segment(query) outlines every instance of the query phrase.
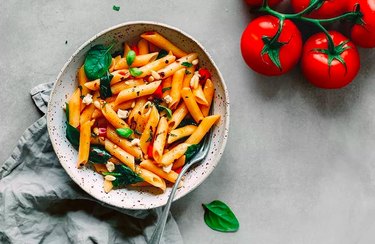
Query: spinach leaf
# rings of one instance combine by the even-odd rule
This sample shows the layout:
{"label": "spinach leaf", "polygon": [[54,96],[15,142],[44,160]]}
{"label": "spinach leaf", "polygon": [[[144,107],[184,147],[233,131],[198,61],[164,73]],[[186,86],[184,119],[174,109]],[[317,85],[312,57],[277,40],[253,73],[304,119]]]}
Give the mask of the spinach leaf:
{"label": "spinach leaf", "polygon": [[70,125],[69,122],[66,122],[66,137],[68,140],[73,146],[73,147],[77,148],[79,147],[79,143],[80,133],[78,129]]}
{"label": "spinach leaf", "polygon": [[163,50],[160,50],[156,59],[159,59],[164,57],[168,55],[168,51],[164,50],[166,49],[161,49]]}
{"label": "spinach leaf", "polygon": [[111,80],[113,77],[113,75],[108,73],[104,76],[100,78],[100,88],[99,93],[100,91],[100,97],[103,99],[107,98],[112,96],[112,93],[110,84]]}
{"label": "spinach leaf", "polygon": [[183,62],[180,64],[186,67],[191,67],[194,65],[191,63],[187,62]]}
{"label": "spinach leaf", "polygon": [[117,130],[116,128],[116,133],[120,136],[124,138],[129,138],[132,134],[133,132],[134,131],[129,128],[118,128]]}
{"label": "spinach leaf", "polygon": [[140,76],[143,72],[137,68],[129,68],[129,70],[130,74],[134,77],[136,77]]}
{"label": "spinach leaf", "polygon": [[93,162],[91,163],[106,164],[107,162],[112,156],[107,150],[105,150],[104,146],[98,145],[94,145],[90,147],[89,157],[89,161]]}
{"label": "spinach leaf", "polygon": [[131,50],[127,53],[126,57],[126,61],[129,67],[132,65],[135,59],[136,55],[135,51]]}
{"label": "spinach leaf", "polygon": [[165,91],[171,90],[171,87],[165,87],[163,88],[162,89],[162,93],[167,92]]}
{"label": "spinach leaf", "polygon": [[112,181],[113,186],[116,187],[127,186],[125,185],[133,184],[135,183],[144,181],[138,174],[134,172],[128,167],[124,165],[115,165],[115,170],[110,174],[115,173],[116,180]]}
{"label": "spinach leaf", "polygon": [[208,204],[202,204],[205,211],[204,218],[205,223],[211,228],[218,231],[225,232],[236,232],[239,228],[239,221],[229,207],[224,203],[218,200],[216,200]]}
{"label": "spinach leaf", "polygon": [[88,51],[84,64],[84,70],[86,75],[89,80],[93,80],[101,78],[108,70],[112,61],[112,58],[110,53],[109,52],[113,45],[108,48],[103,45],[95,45]]}
{"label": "spinach leaf", "polygon": [[183,126],[189,125],[193,125],[197,126],[197,124],[194,119],[190,118],[187,118],[183,119],[177,127],[178,128],[185,127]]}
{"label": "spinach leaf", "polygon": [[172,118],[172,113],[171,109],[168,108],[162,105],[158,105],[157,108],[159,112],[164,110],[165,112],[166,110],[166,114],[168,118],[168,119]]}
{"label": "spinach leaf", "polygon": [[197,153],[201,147],[202,146],[201,142],[200,144],[195,144],[191,145],[188,147],[186,153],[185,151],[186,161],[188,161],[194,157]]}

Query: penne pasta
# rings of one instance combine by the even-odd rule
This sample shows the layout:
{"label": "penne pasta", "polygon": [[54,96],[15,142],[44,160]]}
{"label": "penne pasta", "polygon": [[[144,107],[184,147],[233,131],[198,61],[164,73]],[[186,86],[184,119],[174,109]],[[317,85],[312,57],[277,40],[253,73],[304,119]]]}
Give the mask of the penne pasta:
{"label": "penne pasta", "polygon": [[149,119],[150,113],[151,115],[152,105],[149,101],[145,103],[138,114],[136,121],[136,129],[137,131],[142,133],[143,132],[146,125]]}
{"label": "penne pasta", "polygon": [[141,159],[142,157],[142,152],[138,146],[132,145],[132,143],[126,139],[119,136],[117,134],[114,128],[110,126],[108,126],[107,129],[107,138],[115,144],[136,158]]}
{"label": "penne pasta", "polygon": [[158,33],[156,32],[147,32],[143,34],[142,33],[141,37],[158,47],[164,49],[168,51],[171,51],[174,55],[178,57],[182,57],[187,55],[187,53],[180,49],[164,37]]}
{"label": "penne pasta", "polygon": [[81,95],[84,96],[88,93],[89,93],[89,89],[85,86],[85,83],[89,81],[85,73],[84,69],[84,65],[82,65],[78,72],[78,83],[81,88]]}
{"label": "penne pasta", "polygon": [[139,175],[141,177],[147,182],[153,186],[154,186],[161,189],[164,192],[166,189],[166,184],[164,180],[162,178],[148,170],[143,168],[138,167],[137,170],[137,172]]}
{"label": "penne pasta", "polygon": [[172,63],[175,61],[176,57],[172,55],[168,55],[164,57],[156,60],[145,65],[139,68],[139,71],[142,72],[141,75],[138,76],[138,78],[142,78],[147,76],[151,74],[152,71],[159,70],[165,67],[170,63]]}
{"label": "penne pasta", "polygon": [[80,116],[80,125],[81,125],[90,120],[91,120],[92,116],[93,113],[96,108],[95,107],[93,103],[91,103],[91,104],[85,107]]}
{"label": "penne pasta", "polygon": [[149,119],[142,134],[140,138],[140,145],[141,149],[144,154],[148,154],[147,153],[148,148],[152,141],[153,140],[155,131],[159,121],[159,114],[155,106],[152,106],[151,112],[149,118]]}
{"label": "penne pasta", "polygon": [[172,170],[168,173],[164,171],[163,170],[163,169],[156,166],[152,161],[148,160],[145,160],[141,162],[140,166],[143,168],[148,170],[162,178],[174,184],[178,176],[178,174]]}
{"label": "penne pasta", "polygon": [[105,142],[105,148],[109,153],[117,158],[123,163],[127,166],[132,170],[135,171],[135,163],[134,156],[133,156],[127,152],[117,145],[112,142],[108,139],[106,139]]}
{"label": "penne pasta", "polygon": [[172,84],[172,77],[169,77],[164,80],[163,80],[162,84],[163,98],[164,100],[166,96],[170,95],[170,92]]}
{"label": "penne pasta", "polygon": [[157,71],[163,80],[164,79],[168,77],[173,75],[176,71],[185,67],[183,64],[186,63],[184,62],[190,63],[199,56],[195,53],[191,53],[179,59],[175,62],[171,63],[167,66]]}
{"label": "penne pasta", "polygon": [[[155,61],[158,55],[158,52],[152,52],[154,53],[149,53],[141,55],[137,55],[134,60],[130,67],[139,67],[144,66],[149,63]],[[125,56],[125,57],[120,59],[116,64],[114,68],[114,70],[120,70],[129,68],[129,65],[127,64]]]}
{"label": "penne pasta", "polygon": [[175,170],[184,166],[185,165],[186,157],[184,154],[183,156],[176,160],[173,165],[172,168],[172,170]]}
{"label": "penne pasta", "polygon": [[186,72],[186,74],[183,81],[183,87],[190,87],[190,82],[194,74],[195,70],[195,66],[192,66],[187,68],[185,74]]}
{"label": "penne pasta", "polygon": [[185,117],[188,113],[189,112],[187,106],[184,104],[186,103],[181,103],[178,107],[174,112],[172,115],[172,117],[169,121],[168,123],[169,125],[169,131],[174,130],[180,123]]}
{"label": "penne pasta", "polygon": [[181,90],[181,95],[187,108],[194,120],[198,123],[204,118],[204,117],[198,105],[192,92],[190,88],[186,87]]}
{"label": "penne pasta", "polygon": [[141,39],[138,43],[138,45],[139,55],[148,54],[149,52],[149,48],[148,41],[144,39]]}
{"label": "penne pasta", "polygon": [[129,45],[126,43],[124,43],[124,52],[123,57],[126,57],[128,53],[131,49]]}
{"label": "penne pasta", "polygon": [[204,117],[208,116],[212,102],[214,94],[214,86],[211,80],[209,79],[207,79],[204,86],[203,91],[204,94],[208,104],[206,106],[200,105],[200,108]]}
{"label": "penne pasta", "polygon": [[112,107],[105,103],[104,103],[101,110],[103,114],[103,115],[108,121],[111,124],[116,128],[129,128],[129,127],[125,121],[118,117],[117,113],[114,111]]}
{"label": "penne pasta", "polygon": [[88,161],[89,154],[90,148],[91,126],[93,125],[94,121],[95,120],[90,120],[92,121],[86,121],[80,128],[79,146],[78,157],[77,168],[81,167],[87,163]]}
{"label": "penne pasta", "polygon": [[185,73],[186,68],[183,68],[174,73],[172,80],[171,90],[170,92],[170,96],[172,100],[168,105],[170,109],[175,109],[179,103],[181,98],[181,93],[182,85]]}
{"label": "penne pasta", "polygon": [[132,99],[138,98],[144,96],[153,94],[159,86],[161,82],[162,81],[156,81],[151,83],[137,86],[135,87],[126,89],[120,92],[117,97],[115,101],[115,105],[125,102]]}
{"label": "penne pasta", "polygon": [[144,105],[147,101],[147,99],[143,97],[142,97],[138,99],[137,100],[132,102],[132,106],[134,102],[134,107],[130,113],[128,117],[128,123],[129,125],[133,125],[137,119],[137,118],[139,115],[140,111]]}
{"label": "penne pasta", "polygon": [[177,159],[183,156],[185,153],[187,149],[190,144],[186,143],[182,143],[180,144],[179,144],[163,155],[161,160],[160,160],[159,164],[163,166],[168,166],[174,162]]}
{"label": "penne pasta", "polygon": [[197,89],[193,89],[193,91],[192,91],[194,96],[197,103],[205,106],[208,106],[208,101],[207,101],[205,96],[201,85],[198,85]]}
{"label": "penne pasta", "polygon": [[[130,74],[128,70],[117,70],[111,73],[112,76],[113,74],[112,80],[111,78],[110,85],[112,86],[121,81],[123,81],[130,76]],[[96,80],[91,81],[84,84],[85,87],[91,90],[96,91],[100,89],[100,79],[96,79]]]}
{"label": "penne pasta", "polygon": [[154,140],[152,154],[155,161],[159,163],[161,160],[163,154],[164,148],[166,141],[168,129],[168,125],[167,118],[165,117],[161,117],[156,132],[155,138]]}
{"label": "penne pasta", "polygon": [[197,128],[197,126],[191,125],[186,125],[186,126],[170,131],[170,134],[169,132],[167,143],[170,144],[185,137],[190,136]]}
{"label": "penne pasta", "polygon": [[202,121],[198,126],[198,127],[194,132],[185,142],[185,143],[194,144],[199,144],[202,139],[207,133],[213,125],[215,123],[220,119],[220,115],[210,115],[212,116],[205,117]]}
{"label": "penne pasta", "polygon": [[105,173],[103,172],[108,172],[108,171],[105,164],[93,164],[93,166],[96,172],[100,174]]}
{"label": "penne pasta", "polygon": [[79,126],[80,122],[81,103],[81,92],[79,88],[77,88],[71,97],[68,103],[69,111],[69,124],[74,127],[76,128]]}
{"label": "penne pasta", "polygon": [[143,79],[135,79],[133,80],[129,80],[117,83],[115,85],[111,86],[111,90],[112,94],[118,94],[123,90],[136,86],[144,84],[144,83]]}

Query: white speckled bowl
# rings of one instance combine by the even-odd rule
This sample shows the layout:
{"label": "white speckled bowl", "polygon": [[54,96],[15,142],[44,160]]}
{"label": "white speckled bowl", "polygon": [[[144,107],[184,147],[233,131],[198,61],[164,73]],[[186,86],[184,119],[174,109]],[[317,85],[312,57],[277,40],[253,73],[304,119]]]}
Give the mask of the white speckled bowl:
{"label": "white speckled bowl", "polygon": [[128,209],[149,209],[164,205],[166,202],[170,191],[170,187],[164,194],[157,194],[150,189],[142,189],[144,190],[126,188],[114,190],[107,194],[103,191],[103,177],[89,168],[77,169],[76,166],[77,152],[68,141],[65,136],[65,123],[66,119],[63,109],[64,104],[77,86],[76,77],[77,70],[83,64],[86,53],[93,45],[100,44],[110,45],[114,40],[118,42],[113,50],[120,50],[123,42],[132,42],[138,40],[141,33],[153,30],[158,32],[165,36],[179,47],[189,52],[196,52],[199,54],[200,64],[210,70],[212,74],[212,79],[215,85],[214,110],[213,112],[222,116],[220,121],[214,129],[213,138],[209,153],[204,162],[188,172],[184,181],[184,186],[178,190],[175,199],[178,199],[190,192],[203,182],[214,169],[218,163],[225,147],[227,139],[229,126],[229,100],[226,86],[222,76],[211,58],[202,46],[190,36],[183,32],[173,27],[158,23],[152,22],[128,22],[110,28],[99,33],[83,44],[71,57],[66,63],[60,72],[58,76],[50,97],[47,116],[49,134],[52,142],[53,147],[63,167],[72,179],[84,190],[95,198],[105,203],[118,207]]}

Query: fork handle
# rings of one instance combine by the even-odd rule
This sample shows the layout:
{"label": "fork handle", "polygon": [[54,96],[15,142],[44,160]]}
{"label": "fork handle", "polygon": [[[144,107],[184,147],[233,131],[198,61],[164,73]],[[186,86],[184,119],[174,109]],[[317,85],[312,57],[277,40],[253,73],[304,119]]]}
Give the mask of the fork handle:
{"label": "fork handle", "polygon": [[149,241],[147,242],[150,244],[159,244],[164,231],[169,212],[172,203],[176,192],[180,181],[181,181],[182,177],[189,168],[191,166],[190,164],[186,164],[181,171],[174,185],[170,194],[167,202],[164,208],[160,218],[152,235]]}

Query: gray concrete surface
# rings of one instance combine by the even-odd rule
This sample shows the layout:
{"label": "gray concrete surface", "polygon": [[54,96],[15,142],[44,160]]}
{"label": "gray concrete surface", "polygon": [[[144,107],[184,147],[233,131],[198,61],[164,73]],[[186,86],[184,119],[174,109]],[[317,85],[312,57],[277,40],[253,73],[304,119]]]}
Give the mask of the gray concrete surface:
{"label": "gray concrete surface", "polygon": [[[231,98],[231,129],[226,151],[217,169],[198,189],[174,204],[173,213],[177,220],[186,243],[240,243],[273,244],[311,243],[332,244],[366,244],[375,243],[375,66],[375,50],[360,50],[362,57],[362,71],[353,84],[344,89],[336,91],[327,91],[314,88],[303,79],[298,69],[285,76],[277,78],[265,78],[250,71],[243,62],[239,50],[239,39],[250,18],[248,10],[241,0],[234,1],[220,0],[192,1],[142,0],[133,1],[105,0],[64,1],[50,0],[0,0],[0,64],[1,80],[0,163],[8,157],[22,132],[40,116],[29,97],[29,90],[37,84],[54,80],[63,64],[84,41],[103,29],[122,22],[137,20],[151,20],[163,22],[180,28],[198,39],[210,52],[225,77]],[[209,202],[218,198],[229,204],[237,215],[241,226],[237,233],[225,234],[212,231],[204,224],[201,203]],[[111,9],[114,4],[122,7],[118,13]]]}

